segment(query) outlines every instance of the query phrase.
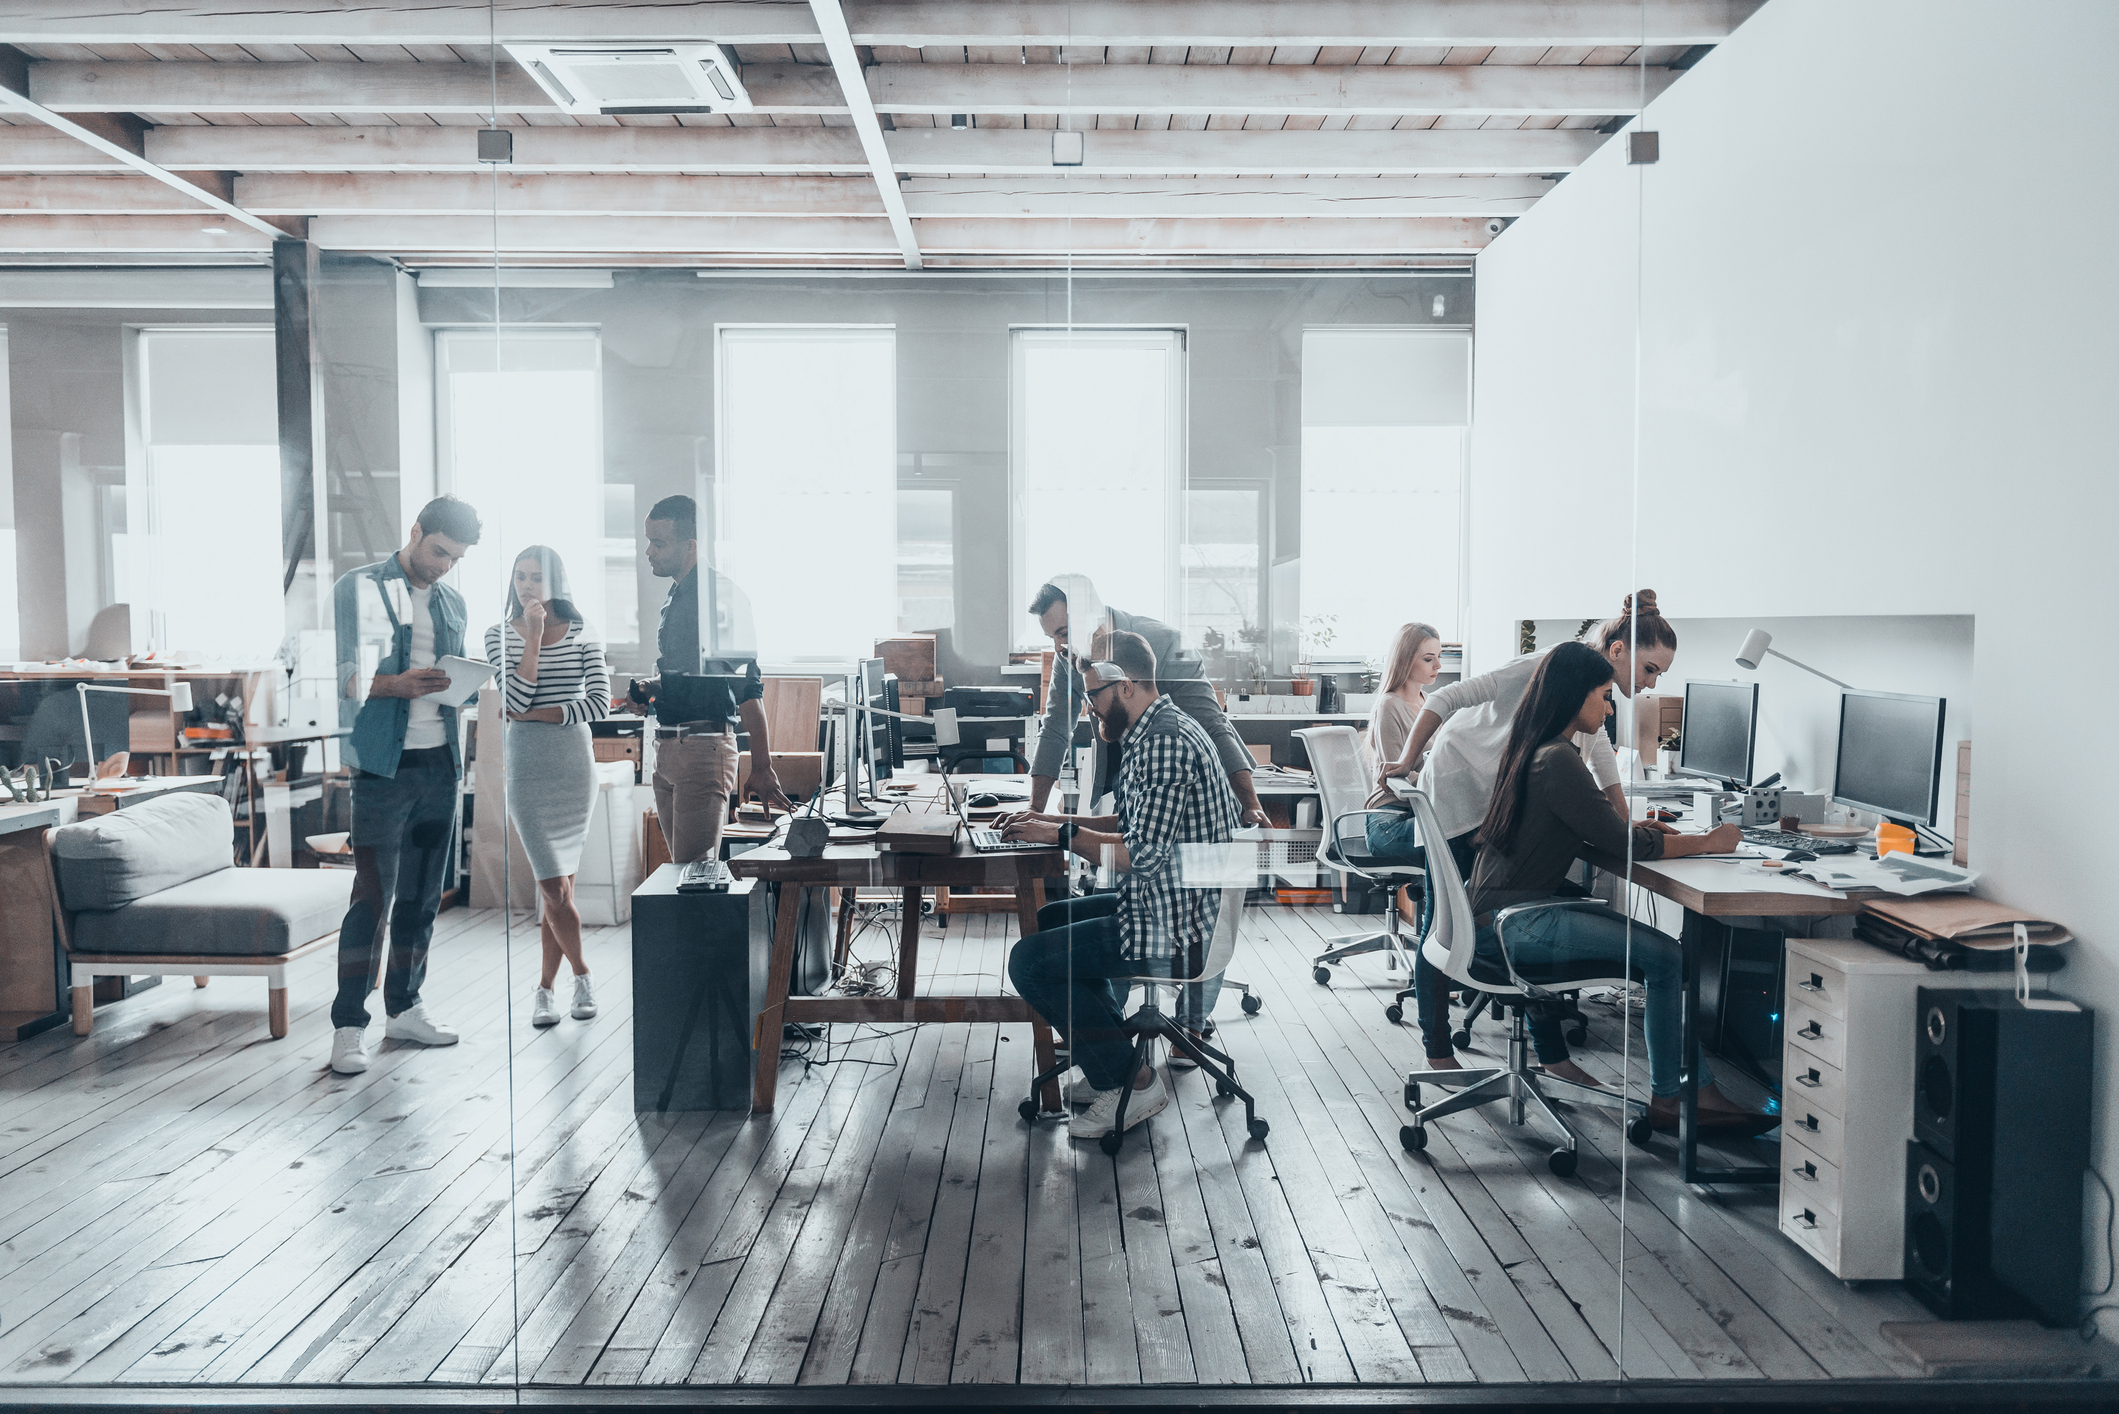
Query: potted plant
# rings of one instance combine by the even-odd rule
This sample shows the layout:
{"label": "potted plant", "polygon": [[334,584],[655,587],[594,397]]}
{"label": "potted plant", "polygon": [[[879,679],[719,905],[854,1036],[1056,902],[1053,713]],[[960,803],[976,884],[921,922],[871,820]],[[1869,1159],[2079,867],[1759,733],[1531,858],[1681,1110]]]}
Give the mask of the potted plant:
{"label": "potted plant", "polygon": [[1662,775],[1666,777],[1674,776],[1676,770],[1681,742],[1679,728],[1670,728],[1664,732],[1658,743],[1657,764]]}
{"label": "potted plant", "polygon": [[1292,694],[1299,697],[1312,695],[1315,690],[1315,681],[1310,667],[1315,650],[1330,647],[1336,636],[1336,615],[1314,615],[1306,618],[1299,636],[1299,657],[1291,689]]}

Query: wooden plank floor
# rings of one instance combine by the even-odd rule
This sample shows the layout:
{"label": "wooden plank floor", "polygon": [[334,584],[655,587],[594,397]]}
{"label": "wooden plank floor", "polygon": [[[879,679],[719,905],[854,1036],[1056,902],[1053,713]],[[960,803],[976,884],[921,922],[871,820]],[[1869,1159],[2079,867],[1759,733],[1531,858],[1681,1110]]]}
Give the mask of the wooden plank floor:
{"label": "wooden plank floor", "polygon": [[[1309,910],[1253,907],[1237,969],[1265,1002],[1249,1019],[1229,992],[1219,1021],[1273,1132],[1264,1146],[1194,1072],[1116,1160],[1016,1115],[1032,1062],[1026,1027],[836,1028],[825,1064],[787,1063],[773,1116],[633,1114],[627,930],[595,930],[587,941],[603,1014],[538,1032],[525,1020],[537,938],[494,913],[444,914],[424,995],[465,1037],[447,1051],[385,1044],[359,1078],[328,1073],[331,958],[297,965],[290,1038],[268,1039],[259,984],[178,980],[102,1011],[91,1039],[57,1031],[0,1050],[0,1378],[8,1382],[723,1384],[1196,1384],[1555,1382],[1635,1379],[1792,1380],[1913,1375],[1878,1325],[1925,1316],[1895,1285],[1848,1290],[1776,1233],[1771,1191],[1702,1192],[1676,1182],[1668,1140],[1652,1156],[1628,1148],[1610,1111],[1578,1110],[1586,1144],[1575,1179],[1548,1174],[1549,1139],[1489,1109],[1438,1122],[1424,1156],[1399,1148],[1400,1090],[1419,1038],[1381,1017],[1394,976],[1367,958],[1315,986],[1307,958],[1352,921]],[[968,914],[922,944],[926,988],[998,991],[1013,918]],[[1616,1082],[1625,1020],[1595,1002],[1583,1064]],[[1497,1052],[1502,1032],[1482,1021],[1476,1045]],[[856,947],[881,956],[885,923]]]}

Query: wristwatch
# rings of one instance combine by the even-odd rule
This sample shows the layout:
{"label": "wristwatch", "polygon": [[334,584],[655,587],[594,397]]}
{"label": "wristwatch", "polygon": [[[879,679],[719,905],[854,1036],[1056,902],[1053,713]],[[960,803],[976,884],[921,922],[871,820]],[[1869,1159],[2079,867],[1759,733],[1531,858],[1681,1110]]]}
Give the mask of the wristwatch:
{"label": "wristwatch", "polygon": [[1058,829],[1057,843],[1063,851],[1072,852],[1073,843],[1079,828],[1077,823],[1070,821],[1060,825]]}

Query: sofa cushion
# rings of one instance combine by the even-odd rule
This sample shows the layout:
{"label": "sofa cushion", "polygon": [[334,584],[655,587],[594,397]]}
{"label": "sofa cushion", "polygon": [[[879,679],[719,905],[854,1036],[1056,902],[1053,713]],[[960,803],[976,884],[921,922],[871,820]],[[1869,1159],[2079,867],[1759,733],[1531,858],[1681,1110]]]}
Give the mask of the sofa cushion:
{"label": "sofa cushion", "polygon": [[228,868],[175,886],[113,910],[83,911],[72,918],[72,951],[84,954],[189,954],[268,957],[280,955],[337,929],[347,911],[354,874],[352,870],[316,870]]}
{"label": "sofa cushion", "polygon": [[69,911],[114,909],[215,872],[233,869],[233,815],[227,802],[217,795],[178,793],[140,802],[136,805],[53,831],[53,847],[62,900]]}

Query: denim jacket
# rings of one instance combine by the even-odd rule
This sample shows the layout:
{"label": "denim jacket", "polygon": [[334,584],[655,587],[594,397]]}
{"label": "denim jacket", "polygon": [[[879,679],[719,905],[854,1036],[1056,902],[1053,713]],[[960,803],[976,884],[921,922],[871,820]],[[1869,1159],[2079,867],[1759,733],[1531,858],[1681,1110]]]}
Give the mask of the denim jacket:
{"label": "denim jacket", "polygon": [[[395,777],[409,718],[409,699],[392,697],[365,699],[369,677],[407,671],[413,632],[402,611],[409,603],[409,585],[395,553],[380,562],[352,570],[339,578],[333,591],[341,726],[351,725],[353,734],[344,749],[348,765],[376,776]],[[462,654],[467,615],[462,595],[446,583],[436,583],[429,599],[436,659]],[[462,773],[456,709],[440,708],[454,768]],[[364,664],[364,649],[373,649],[371,664]]]}

